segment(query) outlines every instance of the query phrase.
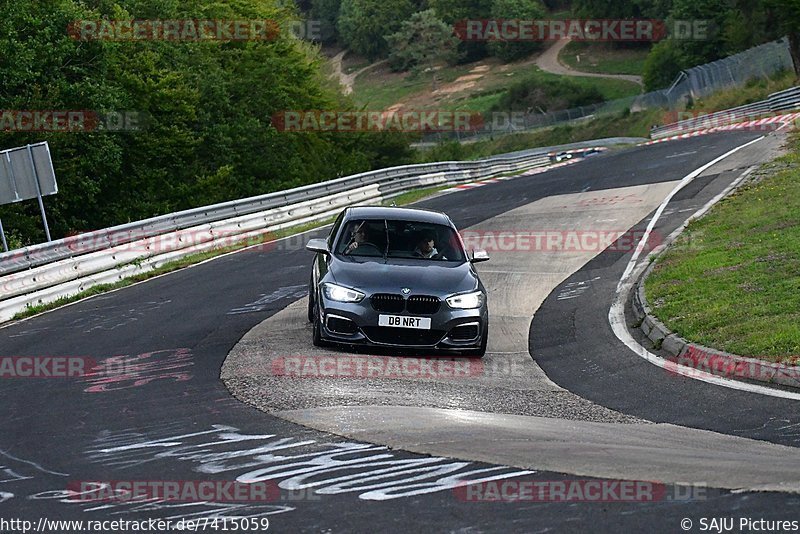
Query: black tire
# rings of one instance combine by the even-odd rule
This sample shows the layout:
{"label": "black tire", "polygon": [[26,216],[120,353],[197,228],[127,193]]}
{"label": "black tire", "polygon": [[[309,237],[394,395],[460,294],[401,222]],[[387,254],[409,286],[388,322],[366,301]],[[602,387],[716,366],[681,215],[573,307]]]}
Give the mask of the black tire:
{"label": "black tire", "polygon": [[313,313],[314,316],[312,320],[313,325],[312,328],[312,342],[315,347],[325,347],[326,345],[321,336],[321,327],[317,312],[315,306]]}
{"label": "black tire", "polygon": [[314,322],[314,306],[315,308],[314,293],[313,287],[310,283],[309,288],[308,302],[307,317],[309,322]]}

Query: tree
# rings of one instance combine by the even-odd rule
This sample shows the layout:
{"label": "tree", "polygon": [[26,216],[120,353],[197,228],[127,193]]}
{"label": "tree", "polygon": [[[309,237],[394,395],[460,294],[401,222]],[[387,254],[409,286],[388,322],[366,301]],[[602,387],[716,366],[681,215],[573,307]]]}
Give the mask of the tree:
{"label": "tree", "polygon": [[341,0],[311,0],[310,19],[319,21],[321,32],[321,42],[328,42],[334,41],[338,38],[338,34],[336,30],[341,3]]}
{"label": "tree", "polygon": [[408,0],[394,0],[387,2],[380,0],[342,0],[338,21],[338,30],[342,43],[351,50],[372,60],[384,57],[388,54],[388,45],[386,41],[386,36],[398,30],[402,21],[408,19],[414,11],[414,5]]}
{"label": "tree", "polygon": [[630,0],[576,0],[573,5],[573,10],[580,18],[635,18],[641,16],[641,10],[638,2]]}
{"label": "tree", "polygon": [[725,44],[722,29],[732,10],[728,0],[674,0],[670,19],[681,21],[694,21],[698,20],[709,21],[709,30],[707,36],[696,36],[692,39],[680,40],[677,44],[683,59],[683,68],[702,64],[719,59],[725,56]]}
{"label": "tree", "polygon": [[396,71],[403,71],[411,69],[420,70],[431,68],[436,64],[442,62],[453,63],[457,58],[458,39],[453,33],[452,28],[437,17],[434,10],[429,9],[414,14],[409,20],[403,22],[398,32],[387,36],[387,42],[391,50],[388,57],[391,68]]}
{"label": "tree", "polygon": [[[542,19],[546,13],[544,6],[537,0],[493,0],[491,14],[493,19],[506,19],[535,20]],[[525,57],[542,48],[542,41],[491,41],[488,45],[489,53],[505,61],[511,61]]]}
{"label": "tree", "polygon": [[767,0],[769,7],[775,11],[778,16],[779,24],[782,30],[788,35],[790,51],[794,67],[795,72],[800,78],[800,3],[796,0]]}
{"label": "tree", "polygon": [[667,87],[683,69],[688,67],[676,41],[672,40],[664,40],[653,46],[645,61],[643,72],[643,82],[646,90],[651,91]]}
{"label": "tree", "polygon": [[491,16],[492,0],[429,0],[428,4],[446,23],[451,24],[468,19],[472,20],[489,18]]}
{"label": "tree", "polygon": [[[428,4],[444,22],[454,25],[470,20],[483,20],[491,17],[492,0],[429,0]],[[462,41],[459,45],[459,57],[462,62],[471,62],[479,60],[488,55],[487,43],[482,41]]]}
{"label": "tree", "polygon": [[[51,0],[47,2],[6,2],[0,12],[0,110],[90,110],[100,113],[132,110],[148,117],[144,130],[121,132],[0,131],[0,147],[8,148],[45,140],[49,142],[60,193],[45,200],[54,238],[197,206],[269,192],[408,161],[407,139],[389,134],[316,132],[289,133],[276,130],[271,116],[284,110],[352,110],[352,103],[330,87],[320,71],[322,60],[315,46],[284,33],[269,41],[77,41],[64,30],[75,20],[186,19],[271,19],[282,22],[297,19],[292,9],[276,7],[274,0],[242,0],[226,3],[210,0],[105,0],[96,3],[79,0]],[[3,224],[27,243],[40,241],[43,234],[35,201],[0,207]]]}

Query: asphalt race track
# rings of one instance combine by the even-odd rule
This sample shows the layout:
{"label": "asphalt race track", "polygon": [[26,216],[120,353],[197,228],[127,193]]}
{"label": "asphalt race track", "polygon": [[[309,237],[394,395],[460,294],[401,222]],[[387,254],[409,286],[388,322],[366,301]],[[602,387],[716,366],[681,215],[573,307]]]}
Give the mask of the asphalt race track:
{"label": "asphalt race track", "polygon": [[[290,355],[270,348],[279,341],[299,355],[312,354],[310,332],[301,315],[312,256],[302,248],[306,240],[326,233],[322,230],[232,254],[7,326],[0,330],[0,356],[86,357],[95,371],[75,378],[3,379],[0,383],[0,517],[33,520],[126,520],[231,517],[268,517],[271,532],[377,532],[624,531],[682,532],[681,521],[689,518],[697,531],[703,517],[797,520],[800,501],[800,406],[797,401],[739,391],[672,376],[633,354],[615,337],[608,323],[609,305],[632,252],[607,250],[571,259],[563,269],[546,254],[504,255],[478,267],[490,291],[493,322],[486,367],[513,361],[512,371],[445,383],[410,380],[277,380],[260,372],[258,357],[237,368],[234,360],[264,351],[271,358]],[[460,228],[491,228],[550,225],[555,230],[599,206],[586,198],[640,198],[636,205],[605,205],[591,216],[642,229],[663,196],[686,174],[764,132],[734,132],[611,152],[543,173],[434,197],[419,205],[446,211]],[[639,455],[653,439],[705,436],[700,480],[666,478],[680,466],[676,456],[664,457],[664,472],[634,479],[657,485],[658,498],[651,501],[561,502],[557,499],[492,499],[489,484],[580,483],[599,480],[583,453],[598,443],[587,429],[609,430],[607,473],[627,474],[614,440],[624,444],[638,428]],[[272,498],[245,502],[90,500],[71,490],[92,481],[239,481],[272,483]],[[768,156],[778,140],[771,136],[712,167],[676,196],[655,228],[665,236],[751,165]],[[524,434],[525,420],[540,429],[586,435],[585,448],[549,448]],[[444,428],[460,428],[445,442],[423,432],[432,424]],[[758,471],[786,491],[755,491]],[[499,447],[497,438],[516,431],[515,447]],[[468,493],[464,481],[485,482],[484,492]],[[77,528],[61,527],[50,532],[78,532]],[[0,523],[0,532],[20,532]],[[494,443],[485,436],[494,427]]]}

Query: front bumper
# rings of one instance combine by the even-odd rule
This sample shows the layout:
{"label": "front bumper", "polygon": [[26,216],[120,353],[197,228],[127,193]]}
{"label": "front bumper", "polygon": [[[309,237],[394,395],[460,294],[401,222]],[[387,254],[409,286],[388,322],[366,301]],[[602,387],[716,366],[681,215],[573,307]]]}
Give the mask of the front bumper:
{"label": "front bumper", "polygon": [[[443,301],[439,311],[433,314],[412,314],[405,311],[398,313],[379,312],[373,308],[368,296],[358,303],[344,303],[330,300],[320,294],[319,303],[320,331],[321,337],[327,341],[347,344],[383,347],[398,347],[416,349],[422,348],[440,351],[459,351],[481,348],[488,323],[488,309],[485,303],[481,308],[469,309],[452,309]],[[431,318],[431,330],[378,326],[379,314],[421,317]]]}

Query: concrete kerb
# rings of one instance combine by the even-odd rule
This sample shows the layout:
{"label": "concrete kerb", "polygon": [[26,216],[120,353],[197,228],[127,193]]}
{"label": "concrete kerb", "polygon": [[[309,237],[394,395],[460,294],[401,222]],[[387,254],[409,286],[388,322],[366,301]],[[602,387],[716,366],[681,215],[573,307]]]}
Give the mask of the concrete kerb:
{"label": "concrete kerb", "polygon": [[[656,264],[655,260],[667,250],[695,217],[692,217],[665,240],[663,244],[652,251],[645,260],[650,262],[648,266],[641,274],[635,283],[631,296],[632,311],[639,328],[655,347],[668,354],[672,361],[724,377],[734,379],[744,378],[760,382],[800,389],[800,366],[790,366],[742,356],[722,351],[691,342],[679,336],[668,328],[653,314],[646,297],[644,283]],[[725,196],[729,195],[745,182],[743,181],[729,190]]]}

